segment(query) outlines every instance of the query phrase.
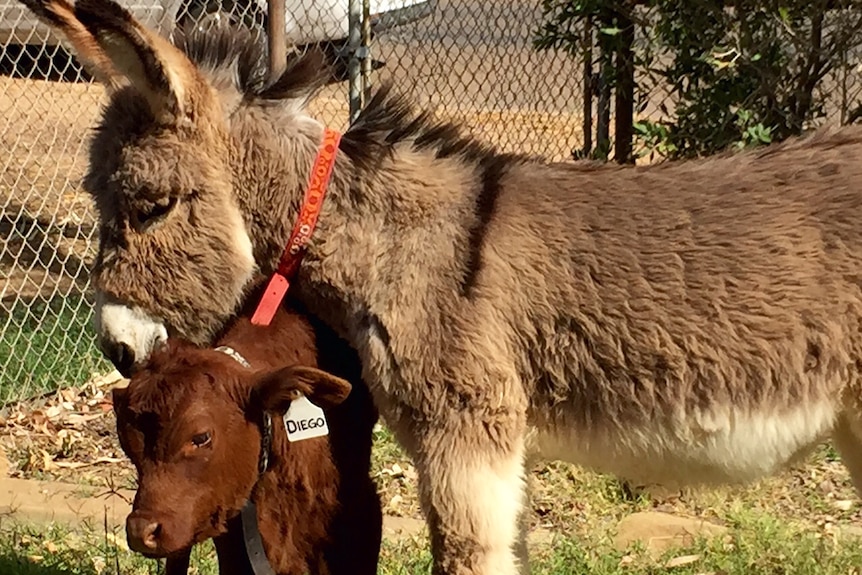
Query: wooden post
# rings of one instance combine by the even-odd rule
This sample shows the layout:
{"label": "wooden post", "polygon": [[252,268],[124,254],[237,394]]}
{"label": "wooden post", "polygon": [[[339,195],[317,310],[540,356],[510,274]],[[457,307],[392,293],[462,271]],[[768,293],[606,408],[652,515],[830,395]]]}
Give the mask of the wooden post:
{"label": "wooden post", "polygon": [[268,29],[269,71],[271,80],[276,80],[285,69],[286,65],[286,47],[285,25],[286,17],[285,0],[268,0]]}
{"label": "wooden post", "polygon": [[602,161],[607,161],[611,150],[610,130],[611,114],[611,103],[615,81],[614,55],[615,51],[615,39],[599,31],[603,28],[611,28],[614,24],[614,10],[610,7],[605,7],[600,10],[598,25],[599,74],[597,110],[596,143],[592,156]]}
{"label": "wooden post", "polygon": [[362,44],[362,0],[348,0],[348,17],[349,31],[348,40],[349,58],[348,63],[349,121],[351,125],[355,122],[362,107],[363,90],[361,85],[362,81],[361,52]]}

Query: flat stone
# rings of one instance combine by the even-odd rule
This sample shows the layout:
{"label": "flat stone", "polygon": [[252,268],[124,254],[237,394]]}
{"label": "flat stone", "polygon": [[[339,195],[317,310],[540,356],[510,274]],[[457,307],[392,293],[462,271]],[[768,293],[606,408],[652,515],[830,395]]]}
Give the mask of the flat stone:
{"label": "flat stone", "polygon": [[617,527],[614,545],[619,551],[624,551],[637,542],[641,542],[649,554],[654,557],[658,557],[670,548],[691,546],[700,537],[712,538],[724,534],[728,528],[699,519],[687,518],[665,513],[651,511],[635,513],[621,520]]}
{"label": "flat stone", "polygon": [[846,526],[841,526],[837,529],[839,538],[845,541],[855,541],[857,542],[862,541],[862,526],[854,525],[844,525]]}

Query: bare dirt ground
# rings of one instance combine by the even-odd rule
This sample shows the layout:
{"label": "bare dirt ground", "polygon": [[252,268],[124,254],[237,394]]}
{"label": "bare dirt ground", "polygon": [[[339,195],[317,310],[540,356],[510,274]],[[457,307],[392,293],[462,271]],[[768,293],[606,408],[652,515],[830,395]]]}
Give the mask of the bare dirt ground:
{"label": "bare dirt ground", "polygon": [[86,138],[99,110],[100,87],[96,85],[18,80],[0,75],[0,150],[6,151],[0,155],[0,279],[4,280],[0,293],[4,302],[17,298],[31,298],[38,293],[66,292],[75,284],[81,289],[86,280],[83,270],[92,254],[93,213],[90,199],[80,191],[79,185],[86,162]]}

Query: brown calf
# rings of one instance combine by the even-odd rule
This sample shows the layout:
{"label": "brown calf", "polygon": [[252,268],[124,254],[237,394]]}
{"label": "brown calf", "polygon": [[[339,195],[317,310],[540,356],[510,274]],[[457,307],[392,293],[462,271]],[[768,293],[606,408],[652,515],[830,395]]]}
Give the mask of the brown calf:
{"label": "brown calf", "polygon": [[[131,380],[128,387],[114,390],[114,407],[121,446],[137,469],[138,487],[132,513],[126,518],[129,547],[150,557],[169,557],[169,571],[183,571],[192,545],[214,537],[221,575],[246,573],[248,569],[239,513],[249,499],[256,505],[259,530],[266,554],[276,574],[376,574],[382,524],[380,502],[370,472],[372,429],[378,417],[367,389],[361,383],[355,353],[315,320],[281,309],[268,327],[252,326],[246,314],[240,317],[219,340],[220,349],[201,349],[181,340],[169,340]],[[281,416],[301,393],[325,411],[330,435],[290,443]],[[263,421],[270,414],[272,433],[267,465]],[[326,371],[343,375],[355,384],[335,376]]]}

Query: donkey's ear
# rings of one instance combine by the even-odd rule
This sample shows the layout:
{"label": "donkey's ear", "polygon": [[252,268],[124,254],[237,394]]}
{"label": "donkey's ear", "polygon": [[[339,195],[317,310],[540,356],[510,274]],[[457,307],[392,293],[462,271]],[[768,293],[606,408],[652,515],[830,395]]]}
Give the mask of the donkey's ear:
{"label": "donkey's ear", "polygon": [[21,0],[38,18],[53,29],[63,34],[72,46],[78,59],[87,70],[91,74],[110,91],[114,91],[120,87],[122,82],[120,77],[102,48],[93,36],[77,18],[74,13],[74,6],[66,0]]}
{"label": "donkey's ear", "polygon": [[185,98],[196,75],[194,66],[187,57],[166,39],[142,25],[125,9],[111,0],[77,0],[74,11],[76,16],[100,45],[116,70],[127,78],[147,99],[155,117],[161,120],[176,121],[185,115]]}
{"label": "donkey's ear", "polygon": [[280,413],[286,412],[291,402],[304,395],[314,404],[323,408],[332,407],[341,403],[349,394],[352,386],[347,381],[315,368],[298,366],[290,366],[267,372],[261,375],[255,385],[255,392],[265,410]]}

